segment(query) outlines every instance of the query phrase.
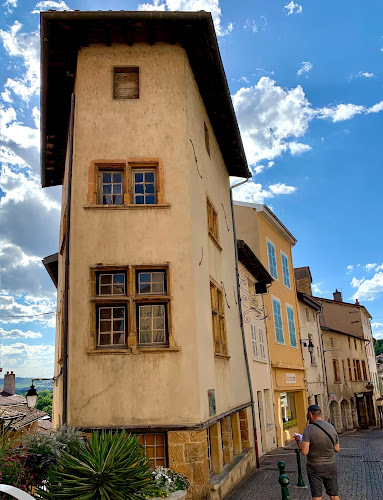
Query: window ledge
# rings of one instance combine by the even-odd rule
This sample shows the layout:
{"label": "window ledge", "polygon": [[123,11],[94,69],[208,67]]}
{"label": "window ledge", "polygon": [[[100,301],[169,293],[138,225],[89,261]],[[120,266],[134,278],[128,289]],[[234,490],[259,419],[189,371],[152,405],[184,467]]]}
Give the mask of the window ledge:
{"label": "window ledge", "polygon": [[131,349],[129,348],[97,348],[93,349],[89,349],[87,350],[87,354],[92,355],[102,355],[100,354],[109,355],[128,355],[132,354]]}
{"label": "window ledge", "polygon": [[152,204],[148,205],[142,204],[136,204],[114,205],[104,205],[88,204],[84,205],[84,209],[87,210],[97,209],[104,210],[127,210],[132,209],[130,210],[150,209],[148,210],[157,209],[168,209],[171,205],[168,203],[160,203],[156,204]]}
{"label": "window ledge", "polygon": [[139,346],[135,351],[134,354],[142,354],[153,353],[172,352],[180,352],[181,350],[182,349],[178,346],[166,347],[143,347]]}
{"label": "window ledge", "polygon": [[268,363],[268,360],[266,359],[255,357],[253,355],[253,361],[258,362],[260,362],[266,364]]}
{"label": "window ledge", "polygon": [[209,230],[209,234],[208,232],[210,238],[218,249],[220,251],[222,251],[222,248],[218,241],[210,231]]}
{"label": "window ledge", "polygon": [[214,356],[215,357],[217,358],[229,360],[231,357],[231,356],[223,354],[215,353]]}

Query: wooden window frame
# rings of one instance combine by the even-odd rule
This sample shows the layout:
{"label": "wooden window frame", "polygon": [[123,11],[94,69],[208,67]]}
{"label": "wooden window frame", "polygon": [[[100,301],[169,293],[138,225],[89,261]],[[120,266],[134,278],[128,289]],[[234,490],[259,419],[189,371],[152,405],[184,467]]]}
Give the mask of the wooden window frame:
{"label": "wooden window frame", "polygon": [[360,362],[359,360],[356,360],[356,364],[357,374],[358,378],[357,379],[358,381],[362,381],[363,380],[362,377],[362,373],[361,369]]}
{"label": "wooden window frame", "polygon": [[353,380],[352,375],[352,371],[351,362],[349,358],[347,360],[348,367],[349,379],[351,381]]}
{"label": "wooden window frame", "polygon": [[[134,100],[139,99],[140,89],[140,72],[138,66],[116,66],[112,68],[112,88],[113,100]],[[118,97],[116,89],[116,74],[122,74],[120,73],[133,74],[137,74],[137,92],[130,97]]]}
{"label": "wooden window frame", "polygon": [[220,244],[219,233],[219,226],[218,213],[214,207],[214,206],[208,197],[206,199],[207,215],[207,219],[208,233],[220,251],[222,249]]}
{"label": "wooden window frame", "polygon": [[212,318],[213,347],[215,356],[227,358],[229,357],[226,327],[225,308],[224,301],[224,294],[222,288],[212,279],[210,279],[210,293]]}
{"label": "wooden window frame", "polygon": [[266,353],[265,338],[264,334],[263,329],[260,325],[258,328],[259,341],[260,349],[260,353],[261,359],[265,360],[266,358]]}
{"label": "wooden window frame", "polygon": [[[105,206],[121,206],[124,204],[125,190],[126,181],[125,180],[125,170],[121,167],[113,169],[108,167],[109,168],[102,168],[98,169],[98,204]],[[109,173],[112,175],[119,173],[121,174],[121,183],[115,183],[111,182],[112,190],[114,185],[121,184],[121,193],[115,194],[116,196],[121,196],[121,203],[112,203],[108,204],[103,202],[103,185],[104,185],[102,177],[104,173]],[[113,196],[115,193],[111,193],[110,196]]]}
{"label": "wooden window frame", "polygon": [[361,362],[362,367],[363,379],[363,380],[368,381],[368,379],[366,363],[363,359]]}
{"label": "wooden window frame", "polygon": [[[131,204],[138,205],[157,205],[158,191],[157,184],[158,170],[156,165],[130,165],[131,173]],[[154,192],[146,194],[146,193],[141,194],[141,193],[136,194],[135,191],[136,182],[135,181],[135,174],[140,173],[144,174],[149,173],[153,173],[154,179]],[[136,196],[143,196],[145,201],[147,196],[151,195],[154,197],[154,203],[145,203],[141,204],[136,202]],[[145,180],[141,183],[145,186]]]}
{"label": "wooden window frame", "polygon": [[[142,433],[136,434],[137,439],[143,448],[145,453],[148,457],[151,464],[153,464],[153,469],[158,466],[167,467],[168,463],[168,451],[167,432],[154,432],[152,433]],[[156,452],[158,448],[164,448],[163,456],[157,457]],[[153,456],[154,457],[150,457],[148,453],[146,453],[147,449],[154,449]],[[153,444],[146,444],[149,435],[153,437]],[[157,436],[163,436],[163,442],[157,443]],[[162,463],[156,463],[158,462],[164,462]]]}
{"label": "wooden window frame", "polygon": [[251,338],[252,344],[252,348],[253,356],[254,358],[258,358],[259,354],[258,347],[257,335],[257,331],[255,323],[251,322],[250,323]]}
{"label": "wooden window frame", "polygon": [[[128,336],[127,333],[127,327],[129,323],[129,320],[127,304],[115,303],[101,303],[96,305],[97,341],[97,348],[101,349],[106,348],[106,349],[125,348],[127,347]],[[100,310],[103,308],[107,308],[114,309],[118,308],[124,310],[124,316],[123,320],[124,322],[124,343],[117,343],[101,344],[100,341],[101,335],[108,335],[113,337],[114,333],[118,333],[112,330],[109,332],[101,332],[100,325],[101,318],[100,317]],[[112,323],[114,321],[112,317],[111,319]]]}

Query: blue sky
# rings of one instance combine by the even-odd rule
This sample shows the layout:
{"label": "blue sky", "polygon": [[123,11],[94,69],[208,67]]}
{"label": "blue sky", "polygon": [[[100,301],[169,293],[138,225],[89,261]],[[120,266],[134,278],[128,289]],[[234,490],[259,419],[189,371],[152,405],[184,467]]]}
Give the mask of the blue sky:
{"label": "blue sky", "polygon": [[0,65],[4,70],[0,75],[0,152],[1,166],[0,189],[1,226],[0,241],[0,312],[1,366],[21,376],[45,377],[53,375],[55,289],[41,263],[41,258],[57,251],[61,188],[41,189],[39,177],[39,11],[48,9],[113,10],[211,10],[215,23],[221,52],[249,163],[254,174],[250,182],[236,189],[234,197],[239,200],[268,204],[298,240],[294,253],[294,266],[310,266],[314,281],[314,289],[319,296],[331,297],[335,288],[342,290],[344,300],[354,301],[357,296],[373,315],[373,330],[377,338],[383,338],[383,244],[382,217],[383,153],[382,142],[383,120],[383,5],[381,1],[371,0],[367,7],[356,2],[253,0],[154,0],[150,2],[122,1],[53,1],[7,0],[0,6]]}

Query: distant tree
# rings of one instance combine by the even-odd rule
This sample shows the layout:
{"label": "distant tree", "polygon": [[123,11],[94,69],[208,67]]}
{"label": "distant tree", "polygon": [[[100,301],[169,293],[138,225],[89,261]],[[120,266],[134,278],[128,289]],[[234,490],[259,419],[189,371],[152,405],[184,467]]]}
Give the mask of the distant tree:
{"label": "distant tree", "polygon": [[52,413],[53,393],[48,390],[44,390],[39,392],[37,401],[36,406],[36,408],[47,413],[48,413],[51,417]]}
{"label": "distant tree", "polygon": [[376,355],[383,354],[383,339],[377,339],[375,345],[375,351]]}

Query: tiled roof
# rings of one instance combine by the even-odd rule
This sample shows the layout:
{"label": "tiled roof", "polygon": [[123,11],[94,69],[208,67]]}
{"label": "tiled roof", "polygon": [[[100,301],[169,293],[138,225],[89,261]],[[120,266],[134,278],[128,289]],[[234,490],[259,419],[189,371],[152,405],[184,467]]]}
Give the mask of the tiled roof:
{"label": "tiled roof", "polygon": [[3,406],[7,406],[19,404],[23,403],[27,403],[24,397],[23,396],[14,394],[12,395],[4,391],[0,392],[0,408]]}
{"label": "tiled roof", "polygon": [[26,404],[12,404],[14,405],[4,406],[0,407],[0,419],[10,423],[11,427],[15,430],[19,429],[26,426],[47,415],[46,412],[41,411],[36,409],[29,408]]}

